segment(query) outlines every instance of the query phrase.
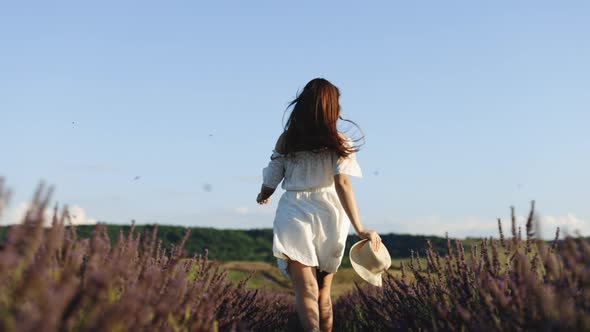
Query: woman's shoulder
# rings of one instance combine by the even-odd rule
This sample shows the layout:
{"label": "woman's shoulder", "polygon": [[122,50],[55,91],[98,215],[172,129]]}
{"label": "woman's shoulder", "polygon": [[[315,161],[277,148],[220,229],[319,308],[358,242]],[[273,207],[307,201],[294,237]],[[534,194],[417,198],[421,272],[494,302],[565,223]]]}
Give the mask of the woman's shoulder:
{"label": "woman's shoulder", "polygon": [[279,153],[284,154],[285,152],[285,140],[286,132],[283,132],[278,138],[276,143],[275,146],[275,151]]}

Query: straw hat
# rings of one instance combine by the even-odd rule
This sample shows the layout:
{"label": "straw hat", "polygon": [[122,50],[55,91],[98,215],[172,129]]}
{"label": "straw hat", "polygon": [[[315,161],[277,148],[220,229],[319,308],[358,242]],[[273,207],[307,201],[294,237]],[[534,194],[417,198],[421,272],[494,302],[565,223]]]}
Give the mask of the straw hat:
{"label": "straw hat", "polygon": [[349,254],[351,264],[353,268],[359,276],[371,284],[377,286],[382,286],[382,273],[388,269],[391,265],[391,259],[387,248],[381,243],[377,252],[374,251],[369,240],[365,239],[354,244],[351,248]]}

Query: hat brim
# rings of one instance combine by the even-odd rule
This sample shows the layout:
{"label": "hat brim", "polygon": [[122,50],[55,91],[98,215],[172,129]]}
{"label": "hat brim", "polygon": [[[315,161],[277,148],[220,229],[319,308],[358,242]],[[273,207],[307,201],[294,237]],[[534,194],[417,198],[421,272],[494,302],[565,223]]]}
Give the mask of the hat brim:
{"label": "hat brim", "polygon": [[[376,273],[370,271],[356,261],[359,261],[356,247],[364,245],[368,245],[369,240],[366,239],[359,241],[352,246],[349,252],[349,256],[351,264],[356,273],[363,279],[369,283],[375,286],[382,287],[382,272]],[[385,246],[381,242],[381,248],[378,250],[385,250],[385,251],[389,257],[389,254]]]}

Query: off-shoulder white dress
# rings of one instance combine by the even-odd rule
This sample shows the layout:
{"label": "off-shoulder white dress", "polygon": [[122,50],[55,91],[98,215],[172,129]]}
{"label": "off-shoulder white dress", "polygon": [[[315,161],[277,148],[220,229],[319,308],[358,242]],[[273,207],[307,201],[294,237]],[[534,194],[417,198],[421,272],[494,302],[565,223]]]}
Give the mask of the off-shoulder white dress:
{"label": "off-shoulder white dress", "polygon": [[300,151],[288,156],[273,151],[269,164],[263,171],[263,185],[275,189],[282,180],[282,188],[286,190],[280,198],[274,220],[273,253],[277,260],[278,266],[284,276],[289,278],[287,271],[287,258],[297,261],[305,265],[318,267],[320,271],[335,273],[341,263],[350,226],[350,222],[340,202],[334,186],[334,174],[341,174],[362,177],[362,173],[354,153],[345,158],[339,157],[335,152],[328,150],[314,151]]}

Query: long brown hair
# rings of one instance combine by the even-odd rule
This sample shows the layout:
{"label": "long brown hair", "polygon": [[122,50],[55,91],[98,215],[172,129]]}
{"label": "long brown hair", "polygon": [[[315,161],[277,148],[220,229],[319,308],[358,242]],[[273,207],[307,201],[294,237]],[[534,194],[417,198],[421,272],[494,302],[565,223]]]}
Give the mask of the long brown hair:
{"label": "long brown hair", "polygon": [[301,151],[316,151],[325,149],[334,150],[340,157],[345,157],[358,150],[358,146],[353,146],[346,141],[346,137],[337,130],[337,123],[338,119],[349,122],[358,127],[354,122],[344,119],[340,116],[341,108],[339,102],[340,93],[338,88],[325,79],[321,78],[315,78],[306,84],[304,88],[288,106],[287,110],[293,105],[293,109],[286,123],[282,147],[285,154]]}

